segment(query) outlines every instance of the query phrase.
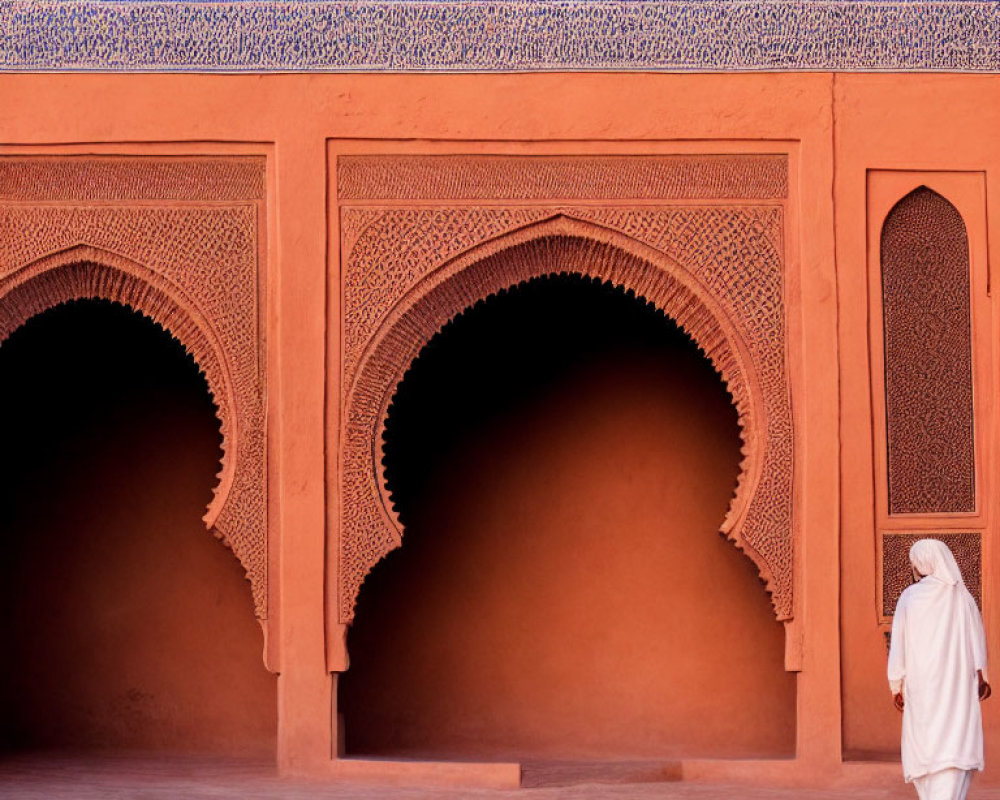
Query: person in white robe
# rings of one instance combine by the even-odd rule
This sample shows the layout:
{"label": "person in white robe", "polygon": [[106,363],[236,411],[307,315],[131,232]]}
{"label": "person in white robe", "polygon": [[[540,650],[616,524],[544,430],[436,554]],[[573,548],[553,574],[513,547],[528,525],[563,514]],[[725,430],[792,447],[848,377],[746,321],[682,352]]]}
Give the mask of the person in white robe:
{"label": "person in white robe", "polygon": [[983,738],[980,702],[991,696],[987,676],[986,639],[979,609],[966,587],[952,552],[943,542],[925,538],[914,543],[909,554],[915,582],[901,593],[894,615],[888,664],[888,677],[896,708],[903,712],[901,745],[904,780],[914,784],[920,800],[965,800],[973,770],[983,770]]}

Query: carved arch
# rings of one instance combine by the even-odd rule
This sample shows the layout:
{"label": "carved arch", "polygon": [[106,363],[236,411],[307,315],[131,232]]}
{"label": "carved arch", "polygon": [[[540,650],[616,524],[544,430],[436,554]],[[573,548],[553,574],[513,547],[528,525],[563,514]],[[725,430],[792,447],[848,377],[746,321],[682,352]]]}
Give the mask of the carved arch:
{"label": "carved arch", "polygon": [[255,578],[236,539],[230,536],[226,512],[234,480],[239,431],[232,384],[221,347],[208,321],[195,304],[177,287],[155,272],[121,255],[89,245],[79,245],[39,259],[0,280],[0,345],[18,328],[39,313],[69,301],[85,299],[103,299],[121,304],[151,319],[177,340],[192,357],[205,378],[220,422],[223,452],[220,471],[211,501],[203,518],[207,528],[234,553],[246,569],[253,591]]}
{"label": "carved arch", "polygon": [[[390,502],[382,461],[383,428],[394,391],[418,353],[451,318],[498,291],[542,275],[570,273],[608,281],[653,303],[687,332],[721,375],[736,408],[743,443],[739,482],[720,530],[755,563],[780,620],[792,619],[792,563],[772,558],[758,545],[781,537],[790,553],[792,531],[759,530],[747,526],[748,511],[764,476],[765,451],[769,444],[768,418],[759,378],[739,328],[716,299],[691,273],[661,252],[605,227],[561,214],[494,238],[443,264],[412,287],[390,310],[364,349],[346,396],[342,452],[342,501],[344,508],[340,552],[340,621],[350,623],[361,584],[374,565],[402,543],[403,529]],[[776,481],[787,488],[787,502],[791,502],[791,464],[771,468],[788,471]]]}

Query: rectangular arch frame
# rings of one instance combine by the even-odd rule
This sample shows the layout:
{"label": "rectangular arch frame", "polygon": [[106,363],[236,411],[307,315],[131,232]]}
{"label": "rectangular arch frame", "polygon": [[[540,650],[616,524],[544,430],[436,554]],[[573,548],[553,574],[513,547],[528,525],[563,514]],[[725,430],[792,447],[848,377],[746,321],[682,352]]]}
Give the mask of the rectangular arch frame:
{"label": "rectangular arch frame", "polygon": [[[909,537],[922,535],[973,536],[981,542],[992,511],[991,468],[993,454],[994,392],[988,377],[992,372],[991,295],[986,228],[986,184],[983,172],[869,170],[867,176],[869,331],[869,353],[871,384],[874,495],[875,501],[873,527],[875,533],[877,614],[880,626],[887,630],[892,620],[884,605],[893,591],[888,587],[898,581],[898,565],[887,555],[897,549],[895,537]],[[889,474],[885,383],[886,367],[882,300],[881,231],[888,214],[899,201],[921,185],[941,195],[960,212],[968,233],[974,430],[975,510],[971,512],[891,513],[889,506]],[[984,541],[978,563],[987,564]],[[981,582],[979,573],[972,582]],[[984,600],[988,588],[983,584]]]}
{"label": "rectangular arch frame", "polygon": [[[128,255],[128,248],[142,240],[141,227],[154,221],[167,232],[180,214],[202,227],[198,246],[217,249],[201,263],[217,262],[211,269],[233,270],[241,285],[239,302],[219,303],[213,279],[199,274],[199,264],[186,256],[172,263],[169,236],[155,254],[138,248],[133,260],[184,293],[213,332],[232,385],[228,398],[218,394],[213,398],[222,416],[236,418],[241,438],[230,442],[229,461],[241,463],[240,500],[226,509],[225,494],[233,484],[219,484],[223,494],[211,505],[205,522],[235,551],[250,578],[255,612],[264,634],[263,661],[268,670],[279,671],[278,537],[269,511],[274,504],[268,402],[268,365],[276,362],[275,339],[267,335],[272,312],[267,302],[271,275],[266,266],[276,259],[274,196],[272,147],[263,143],[131,142],[93,145],[63,144],[0,147],[0,210],[24,219],[41,212],[63,216],[81,212],[94,216],[98,226],[78,241],[70,225],[63,230],[58,245],[80,245]],[[234,230],[246,242],[217,244],[211,240],[212,215],[237,214],[242,220]],[[201,369],[207,366],[178,330],[171,330],[193,354]],[[234,261],[237,249],[245,251],[240,264]],[[17,267],[19,254],[11,255],[11,264]]]}
{"label": "rectangular arch frame", "polygon": [[[357,364],[357,334],[345,305],[345,282],[351,266],[346,262],[359,226],[391,209],[451,208],[536,209],[544,214],[564,209],[582,208],[593,214],[612,209],[701,206],[717,208],[778,205],[784,209],[782,256],[788,297],[797,292],[797,229],[793,179],[797,165],[797,148],[790,142],[589,142],[537,144],[475,142],[359,142],[331,140],[328,144],[329,251],[339,256],[332,260],[328,307],[331,320],[339,321],[329,329],[329,353],[339,364],[341,390],[327,393],[328,482],[335,482],[342,469],[345,382],[351,379]],[[332,672],[347,668],[346,629],[340,589],[344,522],[340,501],[328,503],[327,658]],[[801,669],[802,651],[799,614],[795,611],[786,626],[786,668]],[[786,315],[788,343],[798,342],[796,314]],[[587,179],[603,170],[612,178],[623,175],[618,185],[605,179],[587,187]],[[798,370],[796,356],[788,354],[785,366],[790,375]],[[327,490],[331,500],[341,492]],[[791,573],[798,574],[797,555]],[[797,497],[797,479],[791,489]],[[519,194],[509,194],[515,185]]]}

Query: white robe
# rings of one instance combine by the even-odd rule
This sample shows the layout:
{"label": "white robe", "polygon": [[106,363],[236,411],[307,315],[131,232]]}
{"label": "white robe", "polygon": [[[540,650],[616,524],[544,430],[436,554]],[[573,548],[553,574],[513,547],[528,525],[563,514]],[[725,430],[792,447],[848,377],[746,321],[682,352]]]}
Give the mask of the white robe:
{"label": "white robe", "polygon": [[969,787],[972,770],[946,769],[916,778],[913,782],[918,794],[918,800],[965,800]]}
{"label": "white robe", "polygon": [[980,614],[974,600],[966,588],[950,550],[937,540],[921,540],[911,551],[911,560],[925,577],[905,590],[900,597],[894,617],[887,675],[894,689],[901,682],[905,706],[902,725],[902,759],[904,779],[909,782],[946,769],[983,770],[983,741],[977,670],[986,671],[986,641]]}

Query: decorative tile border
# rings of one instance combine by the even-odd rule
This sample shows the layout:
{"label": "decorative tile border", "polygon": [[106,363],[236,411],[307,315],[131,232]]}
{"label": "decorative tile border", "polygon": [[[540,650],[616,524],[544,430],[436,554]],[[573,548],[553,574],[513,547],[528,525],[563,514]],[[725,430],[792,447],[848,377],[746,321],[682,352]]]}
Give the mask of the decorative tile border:
{"label": "decorative tile border", "polygon": [[490,0],[268,0],[241,2],[192,2],[69,0],[0,0],[0,71],[144,71],[267,72],[271,71],[492,72],[571,70],[718,71],[792,70],[1000,72],[1000,5],[994,0]]}

